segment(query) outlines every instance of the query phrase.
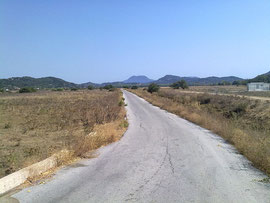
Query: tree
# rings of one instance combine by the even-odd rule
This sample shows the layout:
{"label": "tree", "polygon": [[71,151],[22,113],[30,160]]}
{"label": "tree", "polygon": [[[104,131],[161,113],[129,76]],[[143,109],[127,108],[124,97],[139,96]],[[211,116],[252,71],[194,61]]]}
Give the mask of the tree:
{"label": "tree", "polygon": [[102,88],[108,90],[114,88],[111,84],[107,85],[106,85]]}
{"label": "tree", "polygon": [[36,89],[35,89],[31,87],[23,87],[25,88],[21,88],[19,91],[19,93],[29,93],[36,92]]}
{"label": "tree", "polygon": [[231,84],[234,85],[239,86],[241,84],[240,81],[235,81]]}
{"label": "tree", "polygon": [[91,85],[90,84],[87,88],[89,89],[87,90],[93,90],[95,88]]}
{"label": "tree", "polygon": [[188,87],[188,86],[185,80],[181,80],[177,82],[176,82],[169,86],[175,89],[179,89],[181,87],[183,89],[187,89]]}
{"label": "tree", "polygon": [[110,91],[116,90],[115,89],[115,87],[113,85],[109,84],[107,85],[106,85],[102,88]]}
{"label": "tree", "polygon": [[135,86],[135,85],[130,88],[132,89],[138,89],[138,86]]}
{"label": "tree", "polygon": [[69,90],[73,91],[77,91],[79,89],[77,88],[72,88]]}
{"label": "tree", "polygon": [[151,93],[156,92],[158,92],[160,87],[158,87],[160,86],[154,83],[151,83],[148,87],[147,91]]}

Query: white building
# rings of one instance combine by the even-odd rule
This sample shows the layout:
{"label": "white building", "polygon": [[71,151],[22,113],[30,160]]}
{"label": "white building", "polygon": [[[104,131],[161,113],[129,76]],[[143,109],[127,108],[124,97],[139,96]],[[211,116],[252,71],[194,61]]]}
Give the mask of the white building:
{"label": "white building", "polygon": [[270,83],[258,82],[251,82],[253,83],[248,83],[247,85],[248,91],[270,91]]}

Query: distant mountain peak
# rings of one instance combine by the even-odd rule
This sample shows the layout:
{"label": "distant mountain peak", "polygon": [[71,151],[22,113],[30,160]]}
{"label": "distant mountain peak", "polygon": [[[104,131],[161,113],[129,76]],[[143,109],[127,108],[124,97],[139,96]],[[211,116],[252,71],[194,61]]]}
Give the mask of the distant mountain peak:
{"label": "distant mountain peak", "polygon": [[123,83],[143,83],[141,84],[145,83],[149,83],[153,81],[154,80],[150,79],[146,76],[142,75],[137,75],[139,76],[132,76],[126,80],[123,81]]}

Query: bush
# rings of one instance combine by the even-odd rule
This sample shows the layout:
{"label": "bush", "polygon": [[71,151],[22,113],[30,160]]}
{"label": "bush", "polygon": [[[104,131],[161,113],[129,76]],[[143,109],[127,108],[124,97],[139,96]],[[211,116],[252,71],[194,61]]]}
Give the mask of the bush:
{"label": "bush", "polygon": [[118,104],[119,106],[123,106],[125,104],[123,100],[120,100]]}
{"label": "bush", "polygon": [[239,81],[235,81],[231,84],[234,85],[238,86],[242,83]]}
{"label": "bush", "polygon": [[19,91],[19,93],[29,93],[36,92],[36,89],[35,89],[31,87],[23,87],[25,88],[21,88]]}
{"label": "bush", "polygon": [[122,88],[129,89],[129,86],[127,85],[123,85]]}
{"label": "bush", "polygon": [[138,89],[138,86],[135,86],[135,85],[130,88],[132,89]]}
{"label": "bush", "polygon": [[209,98],[203,98],[199,100],[199,101],[201,105],[205,104],[209,104],[211,101],[211,99]]}
{"label": "bush", "polygon": [[4,89],[0,88],[0,92],[3,93],[4,91]]}
{"label": "bush", "polygon": [[185,80],[181,80],[177,82],[176,82],[169,86],[172,87],[174,89],[179,89],[181,87],[183,89],[187,89],[188,87],[188,86]]}
{"label": "bush", "polygon": [[246,112],[248,105],[247,103],[241,103],[237,105],[233,110],[233,112],[238,113],[236,114],[245,113]]}
{"label": "bush", "polygon": [[114,86],[110,84],[111,85],[106,85],[102,88],[110,91],[114,91],[115,89],[115,87]]}
{"label": "bush", "polygon": [[64,88],[53,88],[52,91],[64,91]]}
{"label": "bush", "polygon": [[156,83],[151,83],[148,87],[147,91],[151,93],[156,92],[158,92],[160,88],[159,85],[155,84]]}
{"label": "bush", "polygon": [[112,86],[114,85],[106,85],[102,88],[108,90],[115,87]]}
{"label": "bush", "polygon": [[72,88],[69,90],[73,91],[77,91],[79,89],[77,88]]}
{"label": "bush", "polygon": [[11,128],[11,124],[10,123],[6,123],[4,126],[4,129],[8,129]]}
{"label": "bush", "polygon": [[93,90],[95,88],[91,85],[90,84],[87,88],[89,89],[87,90]]}

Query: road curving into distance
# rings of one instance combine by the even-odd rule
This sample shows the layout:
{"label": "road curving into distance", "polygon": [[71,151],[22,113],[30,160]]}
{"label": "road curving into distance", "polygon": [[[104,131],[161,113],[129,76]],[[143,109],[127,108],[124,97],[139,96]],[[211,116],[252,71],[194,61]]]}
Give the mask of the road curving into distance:
{"label": "road curving into distance", "polygon": [[121,140],[99,150],[99,157],[81,161],[58,171],[56,175],[46,183],[27,188],[11,196],[21,202],[96,202],[265,202],[270,202],[270,184],[263,181],[266,177],[263,173],[251,166],[251,164],[230,145],[226,143],[223,139],[200,127],[152,105],[131,93],[124,91],[124,95],[126,99],[129,124],[129,129]]}

